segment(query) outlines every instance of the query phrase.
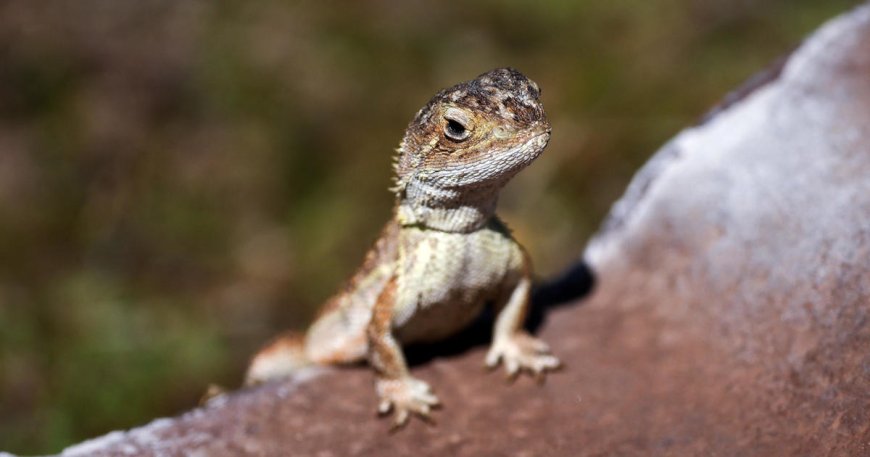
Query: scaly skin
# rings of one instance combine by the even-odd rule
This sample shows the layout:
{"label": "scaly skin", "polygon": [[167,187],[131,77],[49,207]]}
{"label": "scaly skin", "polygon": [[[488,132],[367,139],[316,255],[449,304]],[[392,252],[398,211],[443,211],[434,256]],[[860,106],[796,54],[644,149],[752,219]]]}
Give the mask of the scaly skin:
{"label": "scaly skin", "polygon": [[498,312],[486,365],[492,367],[503,362],[510,377],[523,370],[538,375],[558,367],[560,361],[550,354],[546,345],[522,330],[532,281],[529,257],[494,213],[499,191],[513,176],[540,155],[549,140],[550,128],[539,99],[540,92],[536,84],[514,69],[497,69],[438,93],[413,119],[399,148],[396,166],[396,204],[394,214],[362,265],[342,291],[328,301],[320,315],[303,337],[288,335],[277,339],[256,355],[247,374],[248,385],[290,375],[305,365],[350,363],[367,359],[377,374],[376,388],[382,414],[394,410],[396,426],[405,424],[412,413],[426,417],[439,401],[426,383],[410,375],[400,346],[406,343],[439,340],[461,329],[477,316],[487,302],[493,303]]}

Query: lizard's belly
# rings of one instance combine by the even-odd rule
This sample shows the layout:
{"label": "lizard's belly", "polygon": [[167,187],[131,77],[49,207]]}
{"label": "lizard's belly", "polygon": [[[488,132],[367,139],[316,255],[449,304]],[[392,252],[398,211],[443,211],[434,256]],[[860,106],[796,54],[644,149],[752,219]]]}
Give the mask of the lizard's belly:
{"label": "lizard's belly", "polygon": [[480,314],[484,305],[498,294],[506,275],[522,263],[522,255],[517,244],[506,234],[501,231],[487,228],[468,234],[458,234],[408,228],[402,230],[400,249],[396,295],[393,323],[394,334],[402,343],[438,340],[456,332],[464,327]]}

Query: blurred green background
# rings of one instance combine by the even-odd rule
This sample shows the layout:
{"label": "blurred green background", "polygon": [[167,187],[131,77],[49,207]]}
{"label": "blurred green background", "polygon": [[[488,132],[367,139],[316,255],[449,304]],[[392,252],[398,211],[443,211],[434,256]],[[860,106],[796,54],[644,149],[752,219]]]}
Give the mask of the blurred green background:
{"label": "blurred green background", "polygon": [[238,385],[248,356],[280,329],[303,327],[316,308],[355,267],[390,213],[390,157],[412,115],[435,91],[498,66],[515,66],[539,83],[554,129],[547,153],[508,187],[500,211],[531,252],[540,275],[552,274],[579,256],[585,242],[638,167],[656,148],[747,78],[798,44],[804,35],[856,2],[840,0],[792,1],[714,0],[407,2],[247,2],[127,0],[33,1],[0,2],[0,450],[24,453],[52,453],[76,441],[192,408],[209,383]]}

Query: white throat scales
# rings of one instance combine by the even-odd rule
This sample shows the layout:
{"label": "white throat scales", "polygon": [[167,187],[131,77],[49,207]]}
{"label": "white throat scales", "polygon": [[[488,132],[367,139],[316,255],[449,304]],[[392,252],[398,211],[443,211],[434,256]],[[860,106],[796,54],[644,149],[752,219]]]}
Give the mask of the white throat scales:
{"label": "white throat scales", "polygon": [[408,181],[400,192],[397,210],[397,219],[402,226],[416,225],[445,232],[464,233],[473,232],[486,226],[495,213],[499,192],[502,186],[502,182],[483,185],[473,189],[461,188],[446,188],[432,185],[414,176]]}

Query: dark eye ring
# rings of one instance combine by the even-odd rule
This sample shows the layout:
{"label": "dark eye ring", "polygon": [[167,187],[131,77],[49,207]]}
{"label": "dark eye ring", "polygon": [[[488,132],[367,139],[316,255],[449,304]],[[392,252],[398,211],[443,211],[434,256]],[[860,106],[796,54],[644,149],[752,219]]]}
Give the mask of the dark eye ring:
{"label": "dark eye ring", "polygon": [[444,127],[444,134],[449,138],[457,141],[461,141],[467,139],[469,135],[469,131],[463,124],[458,121],[451,119],[447,119],[447,123]]}

